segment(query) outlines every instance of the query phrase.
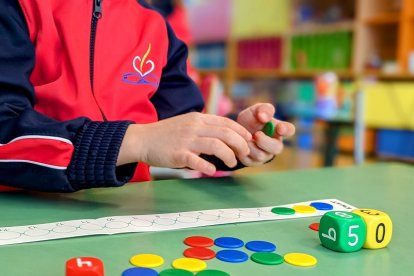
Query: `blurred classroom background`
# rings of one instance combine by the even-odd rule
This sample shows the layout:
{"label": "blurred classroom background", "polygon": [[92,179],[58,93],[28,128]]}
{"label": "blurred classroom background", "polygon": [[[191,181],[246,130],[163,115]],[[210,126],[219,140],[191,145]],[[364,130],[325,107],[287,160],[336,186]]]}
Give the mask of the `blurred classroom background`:
{"label": "blurred classroom background", "polygon": [[200,0],[181,0],[186,12],[190,37],[187,42],[190,47],[190,59],[207,102],[206,112],[223,115],[236,112],[255,102],[273,102],[277,108],[277,118],[294,122],[298,131],[293,139],[287,140],[284,152],[267,165],[259,168],[247,168],[235,173],[240,174],[272,170],[286,170],[332,166],[349,166],[375,162],[394,161],[414,164],[414,0]]}

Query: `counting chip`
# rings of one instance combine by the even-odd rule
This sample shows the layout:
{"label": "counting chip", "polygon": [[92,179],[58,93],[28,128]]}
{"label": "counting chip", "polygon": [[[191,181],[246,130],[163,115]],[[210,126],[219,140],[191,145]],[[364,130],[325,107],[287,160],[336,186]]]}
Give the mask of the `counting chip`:
{"label": "counting chip", "polygon": [[308,205],[296,205],[294,206],[293,207],[293,208],[296,212],[301,213],[315,213],[317,211],[316,208]]}
{"label": "counting chip", "polygon": [[164,271],[160,272],[159,276],[193,276],[195,275],[191,272],[186,270],[180,269],[168,269],[166,270],[162,270]]}
{"label": "counting chip", "polygon": [[317,263],[317,259],[314,257],[310,255],[302,253],[289,253],[284,256],[284,259],[287,263],[298,266],[312,266],[316,264]]}
{"label": "counting chip", "polygon": [[187,237],[184,241],[185,244],[192,247],[210,247],[214,245],[214,241],[210,238],[201,236],[189,236],[191,237]]}
{"label": "counting chip", "polygon": [[227,273],[219,270],[206,270],[202,271],[196,274],[198,276],[229,276],[231,275]]}
{"label": "counting chip", "polygon": [[260,264],[271,265],[276,265],[280,264],[284,262],[284,258],[281,256],[277,254],[268,252],[258,252],[253,254],[252,253],[251,259],[255,262]]}
{"label": "counting chip", "polygon": [[134,256],[130,259],[130,263],[135,266],[139,267],[152,268],[160,266],[164,263],[164,259],[161,256],[153,254],[140,254]]}
{"label": "counting chip", "polygon": [[207,264],[203,261],[198,259],[192,258],[182,258],[174,260],[172,264],[173,268],[187,270],[193,272],[198,272],[205,269],[207,266]]}
{"label": "counting chip", "polygon": [[272,212],[279,215],[291,215],[295,214],[295,210],[290,208],[284,207],[276,207],[271,210],[271,212]]}
{"label": "counting chip", "polygon": [[216,254],[216,258],[222,261],[226,262],[237,263],[244,262],[248,260],[248,255],[244,252],[236,250],[221,250]]}
{"label": "counting chip", "polygon": [[318,210],[324,211],[333,210],[333,205],[327,203],[321,202],[313,202],[309,205],[317,209]]}
{"label": "counting chip", "polygon": [[244,246],[244,242],[241,240],[237,238],[229,237],[221,237],[219,238],[218,238],[214,241],[215,245],[224,248],[239,248]]}
{"label": "counting chip", "polygon": [[252,251],[259,252],[272,252],[276,250],[276,245],[275,245],[272,243],[265,241],[251,241],[247,243],[246,244],[246,248]]}
{"label": "counting chip", "polygon": [[208,248],[198,247],[193,247],[185,250],[183,254],[186,257],[190,258],[194,258],[202,260],[207,260],[212,259],[215,257],[216,253],[212,250]]}
{"label": "counting chip", "polygon": [[313,230],[318,232],[319,230],[319,223],[313,223],[309,225],[309,228]]}
{"label": "counting chip", "polygon": [[271,121],[270,121],[266,123],[262,129],[262,130],[267,136],[272,137],[273,137],[273,136],[275,132],[275,124]]}
{"label": "counting chip", "polygon": [[125,270],[122,274],[122,276],[157,276],[158,274],[158,272],[154,270],[149,268],[139,267],[134,267],[136,268],[132,268]]}

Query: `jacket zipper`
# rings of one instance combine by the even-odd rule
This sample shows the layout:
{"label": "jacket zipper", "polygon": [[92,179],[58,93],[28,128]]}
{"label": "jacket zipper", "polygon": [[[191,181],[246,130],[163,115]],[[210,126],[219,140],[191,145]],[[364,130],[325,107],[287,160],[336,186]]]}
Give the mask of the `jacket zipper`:
{"label": "jacket zipper", "polygon": [[[91,22],[90,44],[89,60],[90,78],[90,82],[91,90],[96,102],[97,102],[95,96],[94,91],[94,64],[95,46],[97,27],[99,19],[102,18],[102,1],[104,0],[93,0],[94,3]],[[98,103],[97,104],[104,121],[107,121],[107,119],[101,108]]]}

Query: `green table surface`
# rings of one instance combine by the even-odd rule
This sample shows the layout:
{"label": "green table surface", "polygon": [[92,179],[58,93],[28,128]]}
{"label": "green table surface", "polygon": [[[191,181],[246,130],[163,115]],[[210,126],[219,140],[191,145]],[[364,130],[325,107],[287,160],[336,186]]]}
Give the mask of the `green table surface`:
{"label": "green table surface", "polygon": [[353,253],[340,253],[329,250],[320,245],[317,233],[308,228],[309,224],[318,222],[319,218],[309,218],[221,225],[171,231],[82,237],[21,244],[0,246],[0,275],[33,275],[52,276],[65,275],[65,261],[73,257],[82,256],[93,256],[103,260],[107,276],[117,276],[130,267],[129,257],[141,253],[160,254],[166,262],[158,271],[169,268],[173,260],[182,257],[182,251],[188,247],[182,243],[183,239],[191,235],[204,235],[213,238],[224,236],[235,236],[245,241],[254,240],[267,240],[277,244],[277,253],[282,255],[292,252],[305,252],[318,258],[317,266],[304,268],[285,264],[270,266],[257,264],[250,260],[239,264],[225,263],[216,259],[207,261],[208,268],[222,270],[235,275],[412,275],[414,267],[412,256],[414,241],[414,217],[413,213],[414,179],[414,166],[398,164],[376,164],[359,167],[310,170],[257,174],[246,176],[205,179],[169,180],[129,184],[119,188],[97,189],[68,194],[51,194],[24,192],[8,192],[0,194],[0,227],[35,224],[77,219],[96,218],[107,216],[149,214],[227,208],[243,208],[272,206],[320,199],[335,198],[360,208],[371,208],[384,211],[390,215],[394,227],[392,240],[387,248],[375,250],[364,249]]}

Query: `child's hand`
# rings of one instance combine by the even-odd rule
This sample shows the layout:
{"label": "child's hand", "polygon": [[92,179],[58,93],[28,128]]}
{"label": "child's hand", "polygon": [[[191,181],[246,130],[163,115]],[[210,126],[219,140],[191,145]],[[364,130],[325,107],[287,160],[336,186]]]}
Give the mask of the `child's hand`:
{"label": "child's hand", "polygon": [[[267,162],[272,159],[275,155],[280,153],[283,149],[283,137],[289,137],[295,134],[295,128],[293,124],[274,119],[275,109],[273,105],[265,103],[258,103],[242,111],[238,116],[237,121],[249,131],[253,135],[253,139],[249,143],[250,154],[247,156],[238,156],[240,161],[247,166],[253,166],[260,165]],[[273,121],[276,127],[275,134],[271,137],[266,136],[261,130],[265,124],[270,121]]]}
{"label": "child's hand", "polygon": [[223,161],[227,166],[232,167],[237,165],[236,156],[240,158],[246,158],[249,153],[249,147],[248,142],[252,140],[252,135],[244,127],[230,119],[213,115],[192,112],[187,114],[182,115],[160,121],[155,123],[139,125],[130,125],[125,135],[119,154],[117,165],[135,162],[144,162],[150,165],[162,167],[177,168],[187,167],[201,172],[208,175],[213,175],[216,171],[215,166],[207,161],[198,156],[201,154],[214,155]]}

